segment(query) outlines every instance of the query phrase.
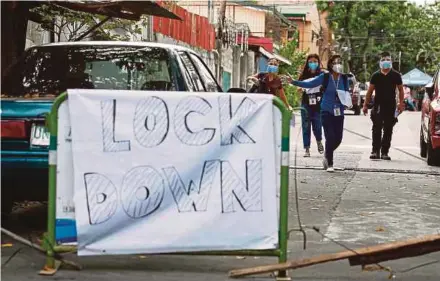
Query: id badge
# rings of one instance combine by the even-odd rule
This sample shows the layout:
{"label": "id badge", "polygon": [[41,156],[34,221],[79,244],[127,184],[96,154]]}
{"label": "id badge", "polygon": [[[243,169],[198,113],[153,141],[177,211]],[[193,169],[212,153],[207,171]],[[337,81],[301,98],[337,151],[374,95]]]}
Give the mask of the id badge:
{"label": "id badge", "polygon": [[311,94],[310,96],[309,94],[309,104],[311,105],[315,105],[317,104],[317,100],[315,95]]}
{"label": "id badge", "polygon": [[341,115],[341,111],[340,107],[335,107],[334,110],[334,116],[340,116]]}

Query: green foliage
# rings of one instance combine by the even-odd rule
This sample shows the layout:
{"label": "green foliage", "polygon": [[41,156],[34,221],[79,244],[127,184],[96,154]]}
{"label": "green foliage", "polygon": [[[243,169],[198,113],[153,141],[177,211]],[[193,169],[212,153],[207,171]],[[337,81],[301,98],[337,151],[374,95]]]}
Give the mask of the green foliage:
{"label": "green foliage", "polygon": [[[62,37],[65,37],[67,41],[72,41],[80,36],[91,27],[95,26],[99,22],[106,18],[105,16],[76,11],[49,4],[40,5],[30,11],[40,16],[44,23],[40,26],[44,30],[55,33],[55,41],[60,41]],[[144,19],[139,22],[135,22],[127,20],[112,18],[85,38],[92,36],[100,40],[129,40],[131,35],[140,35],[142,32],[142,27],[147,26],[147,21]],[[115,30],[123,31],[118,34],[112,32]]]}
{"label": "green foliage", "polygon": [[[304,64],[306,57],[306,53],[298,50],[298,40],[292,40],[280,49],[280,55],[286,58],[291,61],[292,65],[280,65],[280,75],[287,74],[294,78],[298,78]],[[301,100],[301,93],[298,88],[293,86],[289,84],[290,85],[284,85],[284,90],[289,103],[293,107],[299,107]]]}
{"label": "green foliage", "polygon": [[434,5],[422,7],[408,2],[398,1],[335,1],[332,6],[323,1],[318,1],[318,8],[329,12],[329,20],[338,45],[336,49],[348,62],[351,71],[356,74],[359,80],[369,79],[370,75],[378,69],[379,54],[383,51],[388,51],[392,54],[395,68],[399,68],[398,61],[400,52],[401,56],[400,72],[405,73],[416,67],[431,74],[440,61],[440,2]]}

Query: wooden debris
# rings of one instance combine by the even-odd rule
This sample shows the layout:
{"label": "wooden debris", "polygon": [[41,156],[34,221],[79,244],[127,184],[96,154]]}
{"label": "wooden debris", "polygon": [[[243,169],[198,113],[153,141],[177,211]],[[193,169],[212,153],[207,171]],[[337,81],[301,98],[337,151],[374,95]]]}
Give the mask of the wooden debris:
{"label": "wooden debris", "polygon": [[[18,235],[3,228],[1,228],[1,232],[7,235],[15,240],[36,250],[44,254],[46,254],[46,250],[44,249],[40,246]],[[59,260],[61,263],[72,268],[77,270],[81,270],[81,266],[78,264],[72,261],[67,260],[60,256],[61,255],[56,255],[55,259]],[[40,274],[49,275],[53,275],[53,274],[50,269],[43,269],[40,273]],[[56,273],[57,268],[53,269]]]}
{"label": "wooden debris", "polygon": [[233,270],[229,272],[229,276],[233,278],[257,274],[269,273],[275,271],[301,268],[324,263],[346,259],[349,259],[351,266],[372,264],[383,261],[417,256],[433,252],[440,251],[440,234],[435,235],[431,235],[413,239],[378,245],[356,249],[352,251],[346,251],[330,254],[325,254],[310,258],[288,261],[284,263],[260,266],[249,268]]}

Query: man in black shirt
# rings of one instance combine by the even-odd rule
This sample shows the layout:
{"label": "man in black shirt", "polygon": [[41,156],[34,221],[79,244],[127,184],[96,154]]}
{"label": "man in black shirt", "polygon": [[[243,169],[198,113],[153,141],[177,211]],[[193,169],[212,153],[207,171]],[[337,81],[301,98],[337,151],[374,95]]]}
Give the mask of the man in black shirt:
{"label": "man in black shirt", "polygon": [[375,91],[374,104],[371,113],[371,119],[373,123],[372,132],[372,144],[373,148],[369,159],[376,159],[391,160],[388,154],[391,144],[392,133],[396,118],[396,87],[399,91],[399,101],[398,112],[401,113],[404,109],[404,95],[401,74],[393,69],[392,68],[392,62],[390,53],[386,52],[381,54],[380,65],[380,70],[376,72],[372,75],[363,108],[365,116],[368,112],[368,108],[367,106],[370,102],[373,91]]}

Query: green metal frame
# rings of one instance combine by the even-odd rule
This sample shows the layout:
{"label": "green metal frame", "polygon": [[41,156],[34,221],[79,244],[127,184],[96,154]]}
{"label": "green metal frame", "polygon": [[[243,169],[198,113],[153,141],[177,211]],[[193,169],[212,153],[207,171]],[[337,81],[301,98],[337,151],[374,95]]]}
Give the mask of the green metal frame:
{"label": "green metal frame", "polygon": [[[47,233],[44,233],[43,246],[47,252],[46,267],[54,269],[55,265],[56,254],[66,252],[76,252],[76,246],[56,245],[55,233],[56,211],[56,168],[57,139],[58,131],[58,111],[61,104],[68,99],[67,93],[63,93],[56,98],[46,121],[46,125],[50,133],[49,158],[48,214],[47,229]],[[288,205],[289,183],[289,168],[288,163],[282,163],[281,172],[279,231],[279,242],[278,249],[262,250],[243,250],[221,251],[188,252],[178,253],[171,253],[182,255],[226,255],[261,256],[277,256],[280,263],[286,262],[287,258],[288,226]],[[290,127],[291,113],[280,99],[275,97],[272,103],[281,111],[282,117],[282,133],[281,154],[289,154],[290,142]],[[278,273],[279,278],[287,277],[287,272],[284,270]]]}

